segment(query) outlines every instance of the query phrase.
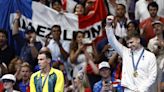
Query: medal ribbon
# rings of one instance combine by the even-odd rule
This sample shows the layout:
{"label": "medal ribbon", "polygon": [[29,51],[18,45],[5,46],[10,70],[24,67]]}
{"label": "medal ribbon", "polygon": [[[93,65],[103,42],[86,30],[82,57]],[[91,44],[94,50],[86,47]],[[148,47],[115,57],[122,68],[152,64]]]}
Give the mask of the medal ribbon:
{"label": "medal ribbon", "polygon": [[138,67],[138,65],[142,56],[144,52],[144,49],[143,49],[138,59],[136,66],[135,67],[134,58],[133,52],[131,52],[132,54],[132,59],[133,67],[134,71],[136,71]]}
{"label": "medal ribbon", "polygon": [[43,88],[49,75],[46,76],[42,84],[42,78],[41,74],[40,72],[40,76],[41,78],[40,78],[42,85],[42,92],[43,92]]}

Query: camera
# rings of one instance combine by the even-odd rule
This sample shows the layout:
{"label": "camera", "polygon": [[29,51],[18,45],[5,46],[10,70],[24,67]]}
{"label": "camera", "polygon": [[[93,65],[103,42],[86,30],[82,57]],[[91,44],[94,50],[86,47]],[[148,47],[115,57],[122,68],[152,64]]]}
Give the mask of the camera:
{"label": "camera", "polygon": [[82,41],[83,44],[86,45],[91,45],[92,43],[91,39],[87,38],[84,38]]}
{"label": "camera", "polygon": [[109,81],[105,81],[105,84],[111,84],[111,82]]}
{"label": "camera", "polygon": [[89,53],[93,53],[92,44],[92,40],[88,38],[84,38],[82,41],[82,42],[86,47],[87,45],[86,51]]}

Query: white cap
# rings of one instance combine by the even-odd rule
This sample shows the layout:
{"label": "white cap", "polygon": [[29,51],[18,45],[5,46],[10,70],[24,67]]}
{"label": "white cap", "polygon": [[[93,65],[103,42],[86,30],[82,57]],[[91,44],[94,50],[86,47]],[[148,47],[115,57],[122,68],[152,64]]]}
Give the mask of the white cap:
{"label": "white cap", "polygon": [[104,68],[110,68],[110,66],[108,62],[104,61],[102,61],[99,65],[99,69]]}
{"label": "white cap", "polygon": [[1,79],[2,81],[5,80],[11,80],[15,82],[16,82],[16,79],[14,75],[10,74],[6,74],[4,75],[3,75]]}
{"label": "white cap", "polygon": [[152,26],[156,25],[154,24],[159,24],[163,25],[163,23],[162,22],[157,20],[157,21],[152,22]]}

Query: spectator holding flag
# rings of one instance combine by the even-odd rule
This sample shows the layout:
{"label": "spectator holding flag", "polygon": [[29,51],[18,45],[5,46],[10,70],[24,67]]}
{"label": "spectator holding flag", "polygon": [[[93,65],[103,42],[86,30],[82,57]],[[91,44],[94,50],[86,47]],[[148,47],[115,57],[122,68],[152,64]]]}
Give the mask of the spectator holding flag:
{"label": "spectator holding flag", "polygon": [[61,0],[51,0],[51,3],[52,9],[56,10],[58,12],[62,12],[63,11],[62,7],[62,3]]}
{"label": "spectator holding flag", "polygon": [[36,66],[34,65],[38,65],[37,64],[36,60],[38,52],[41,48],[42,46],[41,42],[37,41],[36,38],[36,33],[34,27],[33,28],[32,24],[30,24],[25,28],[25,32],[21,32],[23,31],[19,30],[20,24],[19,26],[20,22],[21,14],[19,11],[17,11],[14,22],[13,27],[13,28],[12,32],[15,43],[16,51],[18,51],[18,54],[23,61],[27,62],[32,65],[32,69]]}

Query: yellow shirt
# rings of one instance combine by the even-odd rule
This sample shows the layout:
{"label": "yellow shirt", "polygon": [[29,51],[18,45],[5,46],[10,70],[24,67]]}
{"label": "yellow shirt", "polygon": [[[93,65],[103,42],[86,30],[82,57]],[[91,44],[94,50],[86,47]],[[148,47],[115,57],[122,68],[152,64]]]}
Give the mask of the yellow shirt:
{"label": "yellow shirt", "polygon": [[30,79],[30,92],[63,92],[64,90],[64,78],[63,73],[59,70],[52,68],[51,69],[48,76],[47,77],[41,74],[41,72],[39,71],[33,74],[32,75]]}

